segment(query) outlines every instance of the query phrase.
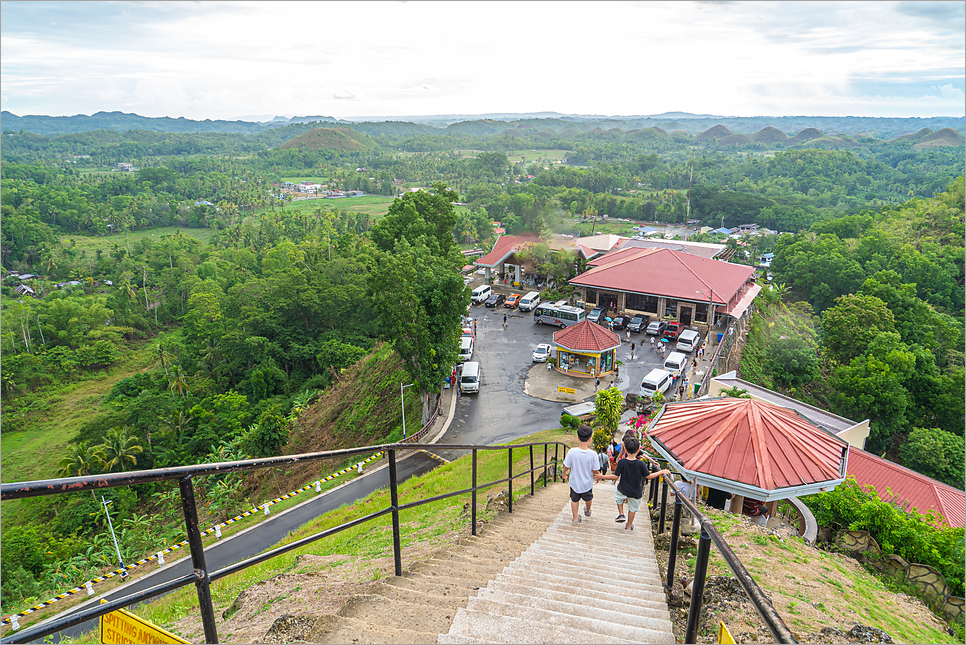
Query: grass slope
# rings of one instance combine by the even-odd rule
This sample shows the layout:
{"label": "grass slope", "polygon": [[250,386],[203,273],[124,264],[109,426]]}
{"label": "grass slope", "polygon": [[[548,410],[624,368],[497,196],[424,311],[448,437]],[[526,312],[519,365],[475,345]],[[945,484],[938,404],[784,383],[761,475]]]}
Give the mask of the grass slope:
{"label": "grass slope", "polygon": [[346,152],[359,152],[372,148],[371,144],[364,142],[368,137],[351,129],[342,127],[338,128],[330,128],[320,127],[300,135],[281,145],[280,148],[285,149],[306,147],[312,150],[331,149]]}

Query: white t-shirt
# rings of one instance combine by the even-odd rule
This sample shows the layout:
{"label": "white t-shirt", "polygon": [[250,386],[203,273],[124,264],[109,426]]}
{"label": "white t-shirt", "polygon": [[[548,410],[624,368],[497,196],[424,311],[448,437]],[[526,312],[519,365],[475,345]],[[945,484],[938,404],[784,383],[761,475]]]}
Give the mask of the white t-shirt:
{"label": "white t-shirt", "polygon": [[569,485],[574,492],[579,494],[590,491],[594,486],[593,471],[600,469],[598,454],[590,449],[574,448],[568,451],[564,459],[564,466],[570,469],[569,476]]}

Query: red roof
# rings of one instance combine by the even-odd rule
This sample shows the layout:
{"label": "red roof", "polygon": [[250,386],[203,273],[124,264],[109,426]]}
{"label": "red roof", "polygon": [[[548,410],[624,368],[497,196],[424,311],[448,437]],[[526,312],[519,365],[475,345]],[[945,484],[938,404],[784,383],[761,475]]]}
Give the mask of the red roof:
{"label": "red roof", "polygon": [[521,249],[528,244],[535,244],[539,242],[539,236],[532,234],[523,234],[519,235],[502,235],[497,239],[491,252],[477,260],[474,264],[478,266],[495,267],[505,260],[513,253]]}
{"label": "red roof", "polygon": [[595,288],[656,295],[691,301],[709,300],[711,290],[715,304],[726,304],[745,284],[755,273],[754,267],[729,263],[664,248],[626,248],[592,260],[588,264],[595,267],[572,280],[570,284]]}
{"label": "red roof", "polygon": [[620,346],[620,338],[618,334],[587,320],[581,322],[554,333],[553,338],[555,344],[573,351],[600,352]]}
{"label": "red roof", "polygon": [[902,503],[924,514],[930,510],[936,510],[950,527],[966,527],[966,492],[955,488],[862,450],[854,448],[850,452],[847,475],[854,477],[861,486],[873,486],[882,499]]}
{"label": "red roof", "polygon": [[845,441],[815,426],[791,410],[761,400],[726,397],[719,399],[668,404],[647,433],[649,437],[664,446],[670,455],[687,470],[741,483],[768,491],[844,479],[845,457],[848,445]]}

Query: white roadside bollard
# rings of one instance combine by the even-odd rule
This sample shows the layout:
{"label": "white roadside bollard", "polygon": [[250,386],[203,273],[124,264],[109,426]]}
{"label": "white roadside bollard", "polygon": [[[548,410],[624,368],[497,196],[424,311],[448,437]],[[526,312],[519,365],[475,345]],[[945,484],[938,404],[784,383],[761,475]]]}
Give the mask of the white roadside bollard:
{"label": "white roadside bollard", "polygon": [[18,620],[18,616],[16,615],[12,615],[11,618],[11,625],[13,630],[16,631],[20,629],[20,626]]}
{"label": "white roadside bollard", "polygon": [[270,504],[268,503],[263,504],[264,510],[264,515],[267,516],[270,514]]}
{"label": "white roadside bollard", "polygon": [[90,596],[94,595],[94,591],[93,589],[92,582],[88,580],[85,584],[85,587],[89,596]]}
{"label": "white roadside bollard", "polygon": [[216,539],[220,539],[222,535],[221,531],[221,527],[220,525],[216,525],[215,529],[215,533]]}
{"label": "white roadside bollard", "polygon": [[321,492],[321,481],[318,481],[314,482],[315,491],[317,492]]}
{"label": "white roadside bollard", "polygon": [[357,465],[356,469],[358,474],[362,474],[363,470],[363,466],[361,462]]}
{"label": "white roadside bollard", "polygon": [[164,566],[165,563],[163,551],[159,551],[157,554],[157,559],[159,566],[160,567]]}

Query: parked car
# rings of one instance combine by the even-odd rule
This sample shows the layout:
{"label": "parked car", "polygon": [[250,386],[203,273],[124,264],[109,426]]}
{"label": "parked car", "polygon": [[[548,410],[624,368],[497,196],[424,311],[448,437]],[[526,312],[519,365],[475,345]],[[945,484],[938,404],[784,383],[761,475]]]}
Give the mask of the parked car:
{"label": "parked car", "polygon": [[676,340],[680,334],[685,328],[681,323],[677,322],[669,322],[663,334],[664,338],[671,340]]}
{"label": "parked car", "polygon": [[621,330],[625,329],[631,318],[627,316],[619,316],[614,318],[612,322],[612,326],[613,330]]}
{"label": "parked car", "polygon": [[492,295],[493,291],[491,287],[487,285],[481,285],[474,289],[471,295],[471,302],[477,304],[483,302]]}
{"label": "parked car", "polygon": [[533,352],[532,357],[534,362],[546,362],[549,360],[551,352],[551,345],[547,343],[542,343],[537,345],[537,346]]}
{"label": "parked car", "polygon": [[461,337],[466,338],[471,338],[475,339],[475,334],[473,331],[472,327],[463,327]]}
{"label": "parked car", "polygon": [[511,294],[507,299],[504,305],[504,307],[512,309],[518,305],[521,299],[521,294]]}
{"label": "parked car", "polygon": [[489,308],[496,307],[503,303],[507,297],[503,294],[495,293],[488,298],[485,302],[485,306]]}
{"label": "parked car", "polygon": [[586,319],[592,322],[596,323],[601,324],[602,318],[605,310],[601,307],[596,307],[587,315]]}
{"label": "parked car", "polygon": [[634,316],[633,316],[627,326],[628,330],[638,333],[644,331],[650,322],[650,318],[645,315],[639,314]]}
{"label": "parked car", "polygon": [[661,336],[667,328],[667,322],[663,321],[657,320],[653,321],[647,326],[646,331],[647,334]]}

